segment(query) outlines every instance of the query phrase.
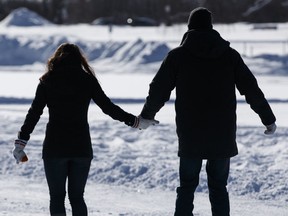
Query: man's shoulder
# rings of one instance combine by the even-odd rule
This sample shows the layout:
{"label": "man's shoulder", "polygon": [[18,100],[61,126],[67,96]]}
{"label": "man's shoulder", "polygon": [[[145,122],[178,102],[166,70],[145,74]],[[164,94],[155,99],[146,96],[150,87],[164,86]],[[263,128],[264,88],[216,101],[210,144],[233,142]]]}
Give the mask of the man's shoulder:
{"label": "man's shoulder", "polygon": [[[179,46],[172,49],[168,52],[168,56],[171,57],[181,56],[186,55],[189,53],[190,53],[188,48],[187,50],[187,47],[183,46],[184,45],[179,45]],[[233,59],[237,59],[241,58],[241,54],[235,49],[229,46],[230,47],[227,47],[226,53],[227,55],[232,57]]]}
{"label": "man's shoulder", "polygon": [[174,55],[180,55],[187,52],[186,49],[185,47],[184,49],[184,47],[180,45],[180,46],[174,48],[170,50],[168,54],[173,56]]}
{"label": "man's shoulder", "polygon": [[181,45],[178,46],[170,50],[170,52],[183,52],[185,48]]}

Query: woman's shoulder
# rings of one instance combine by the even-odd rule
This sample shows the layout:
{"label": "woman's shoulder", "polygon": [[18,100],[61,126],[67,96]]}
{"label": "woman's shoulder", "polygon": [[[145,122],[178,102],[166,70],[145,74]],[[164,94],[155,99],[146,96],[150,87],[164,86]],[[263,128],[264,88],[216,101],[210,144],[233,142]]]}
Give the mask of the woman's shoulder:
{"label": "woman's shoulder", "polygon": [[95,75],[87,73],[85,70],[82,70],[81,73],[78,74],[79,79],[83,80],[85,82],[92,83],[97,82],[97,80],[95,76]]}
{"label": "woman's shoulder", "polygon": [[48,74],[46,74],[40,78],[40,80],[41,84],[46,85],[61,83],[65,83],[88,85],[98,82],[95,76],[92,74],[87,73],[84,69],[80,68],[65,68],[65,69],[52,71]]}

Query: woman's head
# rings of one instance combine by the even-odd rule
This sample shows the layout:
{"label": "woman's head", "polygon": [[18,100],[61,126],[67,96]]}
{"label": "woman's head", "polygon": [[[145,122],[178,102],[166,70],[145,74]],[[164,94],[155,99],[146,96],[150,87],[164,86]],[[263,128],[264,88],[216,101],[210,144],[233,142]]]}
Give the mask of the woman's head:
{"label": "woman's head", "polygon": [[47,66],[47,72],[39,79],[41,80],[46,79],[47,75],[59,68],[63,67],[64,66],[69,66],[69,65],[82,67],[88,74],[95,75],[93,69],[89,66],[88,62],[77,45],[69,43],[62,43],[56,50],[52,56],[48,59]]}

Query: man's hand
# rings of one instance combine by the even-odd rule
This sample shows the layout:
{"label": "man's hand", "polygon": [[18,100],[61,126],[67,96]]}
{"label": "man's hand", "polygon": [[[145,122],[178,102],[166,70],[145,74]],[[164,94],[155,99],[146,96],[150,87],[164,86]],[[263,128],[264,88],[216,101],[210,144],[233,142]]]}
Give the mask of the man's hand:
{"label": "man's hand", "polygon": [[136,116],[135,122],[133,126],[134,128],[138,128],[139,130],[146,129],[150,126],[153,125],[159,124],[159,121],[158,121],[154,119],[151,120],[147,119],[142,118],[144,117],[139,116],[137,118]]}
{"label": "man's hand", "polygon": [[17,164],[21,162],[25,162],[28,161],[28,158],[25,152],[24,151],[25,145],[26,147],[27,142],[26,140],[16,139],[14,145],[13,151],[12,152]]}
{"label": "man's hand", "polygon": [[274,134],[274,132],[275,132],[277,127],[275,123],[269,125],[265,125],[266,129],[264,132],[264,134],[269,135]]}

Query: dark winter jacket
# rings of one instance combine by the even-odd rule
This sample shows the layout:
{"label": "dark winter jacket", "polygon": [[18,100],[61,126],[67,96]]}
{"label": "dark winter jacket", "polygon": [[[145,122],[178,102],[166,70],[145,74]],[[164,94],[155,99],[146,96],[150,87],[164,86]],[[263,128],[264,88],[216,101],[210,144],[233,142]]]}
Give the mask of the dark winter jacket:
{"label": "dark winter jacket", "polygon": [[236,106],[235,85],[240,93],[245,96],[247,102],[251,107],[260,117],[264,125],[268,125],[276,121],[271,109],[257,83],[255,78],[243,61],[239,53],[230,47],[228,42],[221,38],[218,32],[214,30],[201,31],[191,30],[186,33],[183,38],[182,44],[168,53],[156,75],[150,85],[150,90],[141,114],[143,118],[153,119],[155,115],[164,104],[165,102],[169,100],[171,91],[176,87],[176,99],[175,103],[176,115],[177,134],[179,138],[179,149],[178,156],[183,157],[210,159],[226,158],[234,156],[238,153],[236,142]]}
{"label": "dark winter jacket", "polygon": [[104,113],[119,121],[124,122],[129,126],[133,125],[135,118],[132,114],[127,113],[117,106],[113,104],[103,91],[96,78],[83,71],[79,66],[66,66],[47,77],[44,81],[40,82],[37,88],[36,94],[20,132],[18,136],[20,139],[29,140],[30,136],[42,113],[45,106],[47,105],[49,114],[49,121],[47,125],[45,138],[43,146],[43,158],[54,157],[92,157],[92,149],[87,116],[88,109],[91,99],[101,108]]}

